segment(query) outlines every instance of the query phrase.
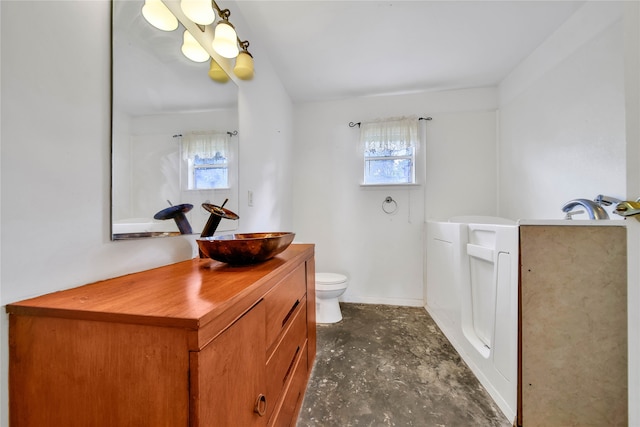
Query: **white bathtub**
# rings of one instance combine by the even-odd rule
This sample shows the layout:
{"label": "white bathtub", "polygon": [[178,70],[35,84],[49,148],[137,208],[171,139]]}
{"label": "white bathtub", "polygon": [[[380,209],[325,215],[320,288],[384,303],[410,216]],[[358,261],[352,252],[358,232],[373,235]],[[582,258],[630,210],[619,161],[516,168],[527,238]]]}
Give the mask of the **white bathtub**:
{"label": "white bathtub", "polygon": [[486,389],[509,420],[515,420],[517,400],[517,315],[518,257],[518,224],[514,221],[498,217],[467,216],[452,218],[448,221],[427,221],[426,309],[452,344]]}
{"label": "white bathtub", "polygon": [[114,221],[112,229],[113,234],[132,233],[159,232],[177,232],[178,230],[175,221],[169,220],[162,221],[151,218],[129,218],[125,219]]}

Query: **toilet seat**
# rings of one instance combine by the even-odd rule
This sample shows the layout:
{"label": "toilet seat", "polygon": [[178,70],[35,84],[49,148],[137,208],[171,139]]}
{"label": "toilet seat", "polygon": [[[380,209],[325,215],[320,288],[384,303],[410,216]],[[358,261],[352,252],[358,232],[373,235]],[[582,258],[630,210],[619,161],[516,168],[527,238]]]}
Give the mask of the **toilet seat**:
{"label": "toilet seat", "polygon": [[327,273],[321,272],[315,274],[316,284],[327,285],[336,285],[341,284],[347,281],[347,277],[345,275],[334,273]]}
{"label": "toilet seat", "polygon": [[316,283],[316,290],[328,292],[329,291],[333,291],[346,289],[346,282],[342,282],[340,283],[330,284],[320,283]]}

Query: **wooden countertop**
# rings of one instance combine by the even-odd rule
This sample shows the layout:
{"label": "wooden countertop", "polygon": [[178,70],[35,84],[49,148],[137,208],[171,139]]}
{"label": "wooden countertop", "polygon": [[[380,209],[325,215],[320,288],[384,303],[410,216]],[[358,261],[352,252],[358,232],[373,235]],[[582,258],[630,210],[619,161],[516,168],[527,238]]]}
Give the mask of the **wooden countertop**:
{"label": "wooden countertop", "polygon": [[264,295],[268,282],[277,277],[286,275],[302,262],[314,256],[314,244],[293,244],[277,256],[263,263],[247,266],[233,267],[217,261],[199,258],[106,280],[6,305],[6,312],[17,315],[42,316],[141,324],[169,327],[176,327],[197,330],[214,319],[228,308],[254,298],[256,302]]}

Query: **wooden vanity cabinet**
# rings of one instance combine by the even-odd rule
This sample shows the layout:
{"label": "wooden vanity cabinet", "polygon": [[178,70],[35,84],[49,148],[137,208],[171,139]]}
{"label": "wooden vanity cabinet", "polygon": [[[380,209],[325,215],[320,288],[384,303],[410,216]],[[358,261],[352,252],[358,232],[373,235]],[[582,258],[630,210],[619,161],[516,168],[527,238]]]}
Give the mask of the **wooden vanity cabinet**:
{"label": "wooden vanity cabinet", "polygon": [[233,267],[207,259],[196,259],[75,288],[8,305],[9,321],[9,417],[11,426],[192,426],[293,426],[301,404],[316,352],[315,307],[315,273],[313,245],[291,245],[285,252],[267,262],[253,266]]}

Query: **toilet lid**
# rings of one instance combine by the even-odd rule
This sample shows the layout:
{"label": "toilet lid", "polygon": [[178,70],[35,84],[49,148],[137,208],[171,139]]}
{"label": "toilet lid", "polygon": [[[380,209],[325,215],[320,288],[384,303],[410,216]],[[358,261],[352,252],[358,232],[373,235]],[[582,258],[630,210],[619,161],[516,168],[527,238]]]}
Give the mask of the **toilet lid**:
{"label": "toilet lid", "polygon": [[315,278],[317,283],[326,284],[337,284],[345,282],[348,278],[344,275],[335,273],[327,273],[321,272],[315,274]]}

